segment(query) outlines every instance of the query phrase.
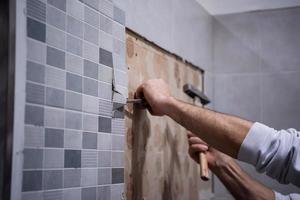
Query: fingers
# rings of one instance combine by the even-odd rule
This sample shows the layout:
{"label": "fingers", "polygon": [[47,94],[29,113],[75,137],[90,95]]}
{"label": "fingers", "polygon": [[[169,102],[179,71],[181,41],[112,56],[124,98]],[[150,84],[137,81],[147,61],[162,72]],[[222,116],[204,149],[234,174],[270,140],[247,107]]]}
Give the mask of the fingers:
{"label": "fingers", "polygon": [[188,140],[188,141],[190,145],[193,144],[203,144],[207,146],[208,146],[207,143],[206,143],[198,137],[194,136],[192,138],[191,136]]}
{"label": "fingers", "polygon": [[140,85],[137,89],[135,93],[135,98],[143,98],[144,96],[143,92],[144,88],[144,83]]}

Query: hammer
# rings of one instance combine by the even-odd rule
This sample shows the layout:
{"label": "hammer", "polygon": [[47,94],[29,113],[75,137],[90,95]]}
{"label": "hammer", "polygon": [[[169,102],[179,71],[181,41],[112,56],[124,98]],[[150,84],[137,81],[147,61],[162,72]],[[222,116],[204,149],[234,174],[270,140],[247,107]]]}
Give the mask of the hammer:
{"label": "hammer", "polygon": [[[209,103],[210,103],[210,101],[206,95],[191,84],[185,84],[183,87],[183,91],[194,100],[194,102],[198,99],[203,106]],[[199,153],[200,174],[201,179],[204,181],[208,181],[209,179],[209,175],[207,159],[205,153]]]}

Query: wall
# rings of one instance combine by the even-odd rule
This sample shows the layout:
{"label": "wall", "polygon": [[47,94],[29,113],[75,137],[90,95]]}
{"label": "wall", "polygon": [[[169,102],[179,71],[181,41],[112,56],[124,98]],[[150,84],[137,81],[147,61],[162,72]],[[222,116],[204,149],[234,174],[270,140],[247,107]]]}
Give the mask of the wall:
{"label": "wall", "polygon": [[[289,9],[285,9],[214,16],[213,24],[213,39],[214,97],[213,97],[215,109],[219,111],[238,115],[250,120],[262,122],[272,127],[279,129],[292,127],[300,129],[300,107],[298,106],[300,99],[300,59],[299,55],[300,47],[300,24],[299,20],[300,14],[300,8],[293,8]],[[295,192],[300,192],[300,190],[291,185],[283,186],[263,175],[256,173],[254,169],[248,165],[244,164],[244,169],[257,179],[269,186],[284,193]],[[215,185],[216,199],[223,199],[226,194],[224,187],[217,181]]]}

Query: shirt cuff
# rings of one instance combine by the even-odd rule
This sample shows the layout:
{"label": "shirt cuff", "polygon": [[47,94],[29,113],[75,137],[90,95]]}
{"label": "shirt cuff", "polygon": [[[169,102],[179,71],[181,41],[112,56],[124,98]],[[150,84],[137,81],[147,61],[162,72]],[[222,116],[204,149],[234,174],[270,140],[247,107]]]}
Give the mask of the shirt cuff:
{"label": "shirt cuff", "polygon": [[263,124],[256,122],[255,122],[250,129],[245,138],[239,150],[238,157],[239,160],[242,161],[249,163],[253,165],[257,165],[256,164],[261,152],[265,147],[266,142],[271,134],[273,134],[275,130]]}
{"label": "shirt cuff", "polygon": [[273,191],[275,195],[275,200],[290,200],[290,198],[286,196],[282,195],[282,194],[275,191]]}

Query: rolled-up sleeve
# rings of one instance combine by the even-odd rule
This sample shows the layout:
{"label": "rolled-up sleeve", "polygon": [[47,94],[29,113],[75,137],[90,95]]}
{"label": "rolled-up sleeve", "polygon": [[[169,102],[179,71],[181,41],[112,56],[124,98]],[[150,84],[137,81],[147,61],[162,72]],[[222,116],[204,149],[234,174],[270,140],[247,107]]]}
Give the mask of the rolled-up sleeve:
{"label": "rolled-up sleeve", "polygon": [[260,172],[266,172],[267,175],[277,180],[281,183],[287,184],[292,183],[300,188],[300,133],[294,129],[282,130],[279,131],[257,122],[252,125],[252,126],[244,140],[239,150],[238,159],[242,161],[246,162],[255,166],[256,170]]}
{"label": "rolled-up sleeve", "polygon": [[275,191],[274,190],[275,196],[275,200],[300,200],[300,194],[292,193],[294,194],[283,195]]}

